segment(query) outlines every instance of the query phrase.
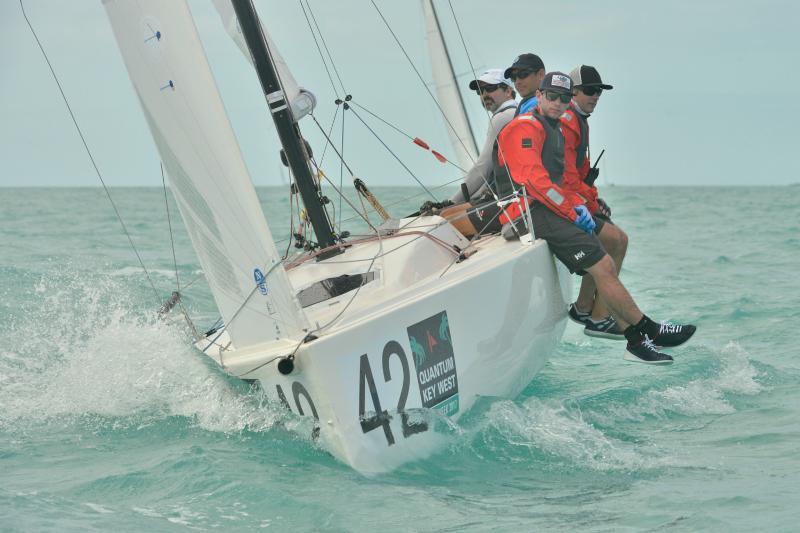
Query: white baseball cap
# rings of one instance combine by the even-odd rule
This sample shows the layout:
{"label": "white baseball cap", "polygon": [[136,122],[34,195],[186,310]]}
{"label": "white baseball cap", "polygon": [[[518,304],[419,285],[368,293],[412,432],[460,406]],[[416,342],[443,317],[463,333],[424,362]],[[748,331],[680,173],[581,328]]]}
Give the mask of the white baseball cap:
{"label": "white baseball cap", "polygon": [[500,84],[504,84],[509,87],[513,87],[513,83],[511,81],[504,77],[502,69],[489,69],[480,75],[476,80],[472,80],[469,84],[469,89],[475,91],[478,89],[478,81],[491,85]]}

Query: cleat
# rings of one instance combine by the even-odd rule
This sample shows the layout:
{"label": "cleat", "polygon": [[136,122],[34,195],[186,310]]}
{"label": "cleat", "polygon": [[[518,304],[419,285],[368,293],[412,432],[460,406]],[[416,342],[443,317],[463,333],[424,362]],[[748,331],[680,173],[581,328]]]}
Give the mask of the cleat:
{"label": "cleat", "polygon": [[692,337],[696,330],[696,326],[692,325],[685,325],[666,323],[661,323],[658,335],[653,339],[653,343],[657,346],[662,347],[676,347],[686,342]]}
{"label": "cleat", "polygon": [[625,360],[630,361],[651,364],[665,365],[673,363],[673,358],[669,355],[658,352],[657,347],[649,337],[645,334],[642,339],[636,342],[628,342],[624,356]]}
{"label": "cleat", "polygon": [[570,319],[579,324],[585,326],[591,319],[591,313],[579,311],[574,303],[571,303],[568,310],[568,315]]}
{"label": "cleat", "polygon": [[584,334],[588,336],[603,338],[614,340],[626,340],[623,331],[618,325],[613,317],[609,316],[604,319],[597,321],[589,318],[584,329]]}

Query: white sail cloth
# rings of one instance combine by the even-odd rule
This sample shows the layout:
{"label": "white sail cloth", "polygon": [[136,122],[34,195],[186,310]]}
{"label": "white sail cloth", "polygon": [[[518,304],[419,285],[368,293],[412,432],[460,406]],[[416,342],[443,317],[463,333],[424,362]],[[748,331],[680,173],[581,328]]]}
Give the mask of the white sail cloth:
{"label": "white sail cloth", "polygon": [[[268,47],[285,95],[290,104],[294,120],[297,121],[313,111],[316,104],[316,98],[311,92],[298,86],[295,79],[263,24],[260,20],[262,32],[267,40]],[[213,3],[219,14],[226,30],[250,63],[254,64],[230,0],[213,0]]]}
{"label": "white sail cloth", "polygon": [[237,348],[288,338],[302,339],[308,327],[307,320],[297,301],[269,230],[218,91],[188,7],[185,0],[103,0],[117,41],[167,174],[184,222],[232,341]]}
{"label": "white sail cloth", "polygon": [[450,126],[448,126],[448,133],[460,167],[466,171],[470,169],[478,157],[478,149],[472,133],[462,98],[457,85],[457,81],[450,62],[446,46],[431,0],[422,0],[426,29],[427,42],[436,92],[439,103]]}

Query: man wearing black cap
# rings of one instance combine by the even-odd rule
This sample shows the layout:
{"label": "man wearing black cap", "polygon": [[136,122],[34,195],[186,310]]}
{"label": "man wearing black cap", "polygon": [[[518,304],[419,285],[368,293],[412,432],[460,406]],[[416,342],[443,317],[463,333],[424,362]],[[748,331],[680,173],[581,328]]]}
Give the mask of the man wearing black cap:
{"label": "man wearing black cap", "polygon": [[517,110],[517,114],[525,113],[531,111],[536,105],[536,92],[546,74],[545,67],[542,60],[538,55],[531,53],[525,53],[516,57],[511,66],[505,70],[504,76],[514,82],[515,87],[517,91],[522,99]]}
{"label": "man wearing black cap", "polygon": [[[594,278],[597,289],[615,317],[627,326],[624,332],[627,343],[625,359],[652,364],[668,364],[673,361],[672,357],[657,350],[662,347],[673,347],[685,343],[694,333],[696,328],[692,325],[658,324],[643,314],[619,279],[614,261],[605,251],[594,233],[595,223],[582,198],[562,186],[564,166],[564,139],[559,118],[564,113],[572,98],[573,87],[571,77],[559,72],[547,73],[536,93],[538,103],[533,112],[519,115],[502,130],[498,137],[500,158],[515,182],[525,186],[527,192],[532,198],[530,212],[536,237],[545,239],[554,255],[574,273],[588,273]],[[515,203],[507,209],[511,217],[519,213],[519,203]]]}
{"label": "man wearing black cap", "polygon": [[[610,221],[610,210],[603,200],[598,198],[594,182],[597,170],[590,167],[589,127],[587,119],[594,110],[603,91],[614,87],[603,82],[598,72],[593,66],[579,65],[570,72],[574,85],[572,102],[561,118],[565,141],[565,154],[564,187],[578,194],[586,200],[586,205],[592,214],[597,226],[595,230],[604,248],[613,257],[618,274],[628,246],[628,236]],[[584,334],[618,340],[625,340],[622,327],[610,316],[610,311],[601,299],[595,299],[595,285],[591,276],[584,276],[577,300],[569,306],[569,315],[572,320],[584,326]]]}

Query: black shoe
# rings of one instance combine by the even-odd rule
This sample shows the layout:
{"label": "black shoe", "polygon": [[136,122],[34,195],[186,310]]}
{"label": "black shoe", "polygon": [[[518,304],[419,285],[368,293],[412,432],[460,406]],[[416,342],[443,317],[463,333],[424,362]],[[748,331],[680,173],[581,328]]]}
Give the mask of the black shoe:
{"label": "black shoe", "polygon": [[673,358],[669,355],[658,352],[656,347],[647,335],[644,335],[642,339],[636,342],[628,342],[624,356],[625,360],[650,364],[657,364],[664,365],[673,363]]}
{"label": "black shoe", "polygon": [[579,324],[585,326],[591,319],[591,313],[579,311],[574,303],[571,303],[568,310],[568,315],[570,319]]}
{"label": "black shoe", "polygon": [[692,337],[696,330],[696,326],[692,325],[685,325],[666,323],[661,323],[658,335],[653,339],[653,343],[657,346],[662,347],[676,347],[686,342]]}
{"label": "black shoe", "polygon": [[604,319],[596,321],[590,318],[587,321],[584,330],[584,334],[589,336],[609,339],[614,340],[626,340],[623,331],[618,325],[613,317],[609,316]]}

